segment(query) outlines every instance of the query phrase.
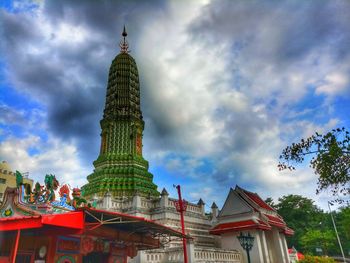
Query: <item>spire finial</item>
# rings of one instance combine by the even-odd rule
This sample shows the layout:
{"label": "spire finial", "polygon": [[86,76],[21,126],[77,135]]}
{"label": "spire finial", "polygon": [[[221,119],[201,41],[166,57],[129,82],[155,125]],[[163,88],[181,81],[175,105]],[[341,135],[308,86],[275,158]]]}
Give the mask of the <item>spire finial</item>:
{"label": "spire finial", "polygon": [[125,38],[127,35],[126,29],[124,24],[124,26],[122,36]]}
{"label": "spire finial", "polygon": [[122,34],[123,38],[123,39],[120,43],[119,45],[121,49],[122,54],[123,53],[127,53],[129,52],[128,49],[129,46],[127,41],[126,40],[127,33],[126,31],[125,24],[123,30]]}

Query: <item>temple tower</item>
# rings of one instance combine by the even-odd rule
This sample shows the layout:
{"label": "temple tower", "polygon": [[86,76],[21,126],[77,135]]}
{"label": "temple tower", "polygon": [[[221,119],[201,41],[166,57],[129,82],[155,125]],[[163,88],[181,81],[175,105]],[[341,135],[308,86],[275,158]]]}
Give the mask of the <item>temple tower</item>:
{"label": "temple tower", "polygon": [[140,106],[140,86],[138,72],[136,63],[133,57],[129,55],[128,46],[126,39],[127,34],[124,26],[122,35],[123,39],[120,44],[121,52],[113,59],[109,72],[105,106],[102,120],[100,122],[101,130],[101,144],[99,156],[93,163],[95,168],[93,173],[88,176],[88,184],[83,186],[84,196],[91,196],[94,194],[101,196],[108,191],[115,197],[130,196],[137,194],[142,196],[159,197],[159,193],[156,186],[153,182],[153,176],[148,170],[148,162],[142,157],[142,140],[144,127],[144,123]]}

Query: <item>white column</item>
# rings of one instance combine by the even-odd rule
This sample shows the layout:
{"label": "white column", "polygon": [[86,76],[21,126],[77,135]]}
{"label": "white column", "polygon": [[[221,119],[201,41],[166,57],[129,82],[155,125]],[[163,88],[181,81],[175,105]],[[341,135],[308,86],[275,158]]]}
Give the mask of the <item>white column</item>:
{"label": "white column", "polygon": [[107,191],[103,198],[103,208],[107,210],[111,208],[112,208],[112,194],[108,191]]}
{"label": "white column", "polygon": [[264,255],[264,258],[266,263],[270,263],[271,262],[269,252],[267,243],[266,238],[265,231],[263,231],[259,232],[261,233],[262,246]]}
{"label": "white column", "polygon": [[139,194],[137,193],[133,196],[133,200],[132,205],[133,206],[131,210],[136,210],[136,209],[141,207],[141,198]]}
{"label": "white column", "polygon": [[258,256],[257,254],[259,261],[259,262],[263,263],[265,262],[263,252],[263,246],[262,241],[260,237],[260,232],[264,232],[262,231],[257,230],[255,235],[257,248],[258,250]]}
{"label": "white column", "polygon": [[282,244],[283,252],[285,256],[286,262],[289,262],[290,261],[289,257],[288,248],[285,236],[283,233],[280,233],[280,237]]}
{"label": "white column", "polygon": [[288,246],[285,235],[283,235],[285,250],[289,258],[288,247]]}
{"label": "white column", "polygon": [[278,229],[274,229],[273,232],[273,238],[276,251],[277,261],[283,263],[289,263],[286,260],[284,253],[283,254],[284,249],[284,245],[282,243]]}
{"label": "white column", "polygon": [[195,263],[195,253],[194,244],[193,240],[187,240],[187,249],[188,263]]}

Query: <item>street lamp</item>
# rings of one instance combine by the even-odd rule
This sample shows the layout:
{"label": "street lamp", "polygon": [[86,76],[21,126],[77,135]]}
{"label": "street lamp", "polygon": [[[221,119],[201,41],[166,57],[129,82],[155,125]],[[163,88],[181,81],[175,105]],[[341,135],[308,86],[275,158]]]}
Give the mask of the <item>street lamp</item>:
{"label": "street lamp", "polygon": [[243,234],[241,231],[239,236],[237,236],[237,237],[242,247],[246,252],[247,253],[248,263],[250,263],[250,256],[249,252],[252,248],[254,243],[254,237],[248,232],[247,234]]}
{"label": "street lamp", "polygon": [[341,252],[343,258],[343,262],[345,263],[346,262],[345,257],[342,246],[338,233],[335,222],[333,216],[332,211],[330,207],[330,205],[334,205],[332,204],[329,202],[328,201],[328,206],[330,213],[332,221],[336,235],[338,242]]}

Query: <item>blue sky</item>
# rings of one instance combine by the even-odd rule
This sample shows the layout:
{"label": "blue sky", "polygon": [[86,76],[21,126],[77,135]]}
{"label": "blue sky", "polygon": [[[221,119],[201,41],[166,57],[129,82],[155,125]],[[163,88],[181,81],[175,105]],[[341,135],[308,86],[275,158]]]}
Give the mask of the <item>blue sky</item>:
{"label": "blue sky", "polygon": [[201,197],[209,207],[214,200],[220,207],[230,188],[237,184],[263,196],[276,198],[288,194],[299,194],[313,198],[322,208],[330,196],[328,192],[315,196],[317,178],[306,164],[292,173],[277,171],[278,157],[285,146],[317,131],[321,133],[340,126],[349,127],[350,95],[349,77],[350,69],[350,3],[346,1],[219,1],[102,1],[7,1],[0,2],[0,159],[8,161],[14,169],[29,173],[32,178],[41,181],[46,173],[54,173],[61,181],[76,186],[82,186],[93,169],[92,162],[97,158],[99,147],[99,121],[102,117],[108,70],[112,60],[119,52],[118,44],[123,25],[127,26],[131,54],[137,61],[141,83],[142,109],[146,124],[144,134],[144,156],[150,163],[150,167],[160,191],[165,186],[172,197],[177,196],[172,184],[182,184],[185,199],[196,202]]}

